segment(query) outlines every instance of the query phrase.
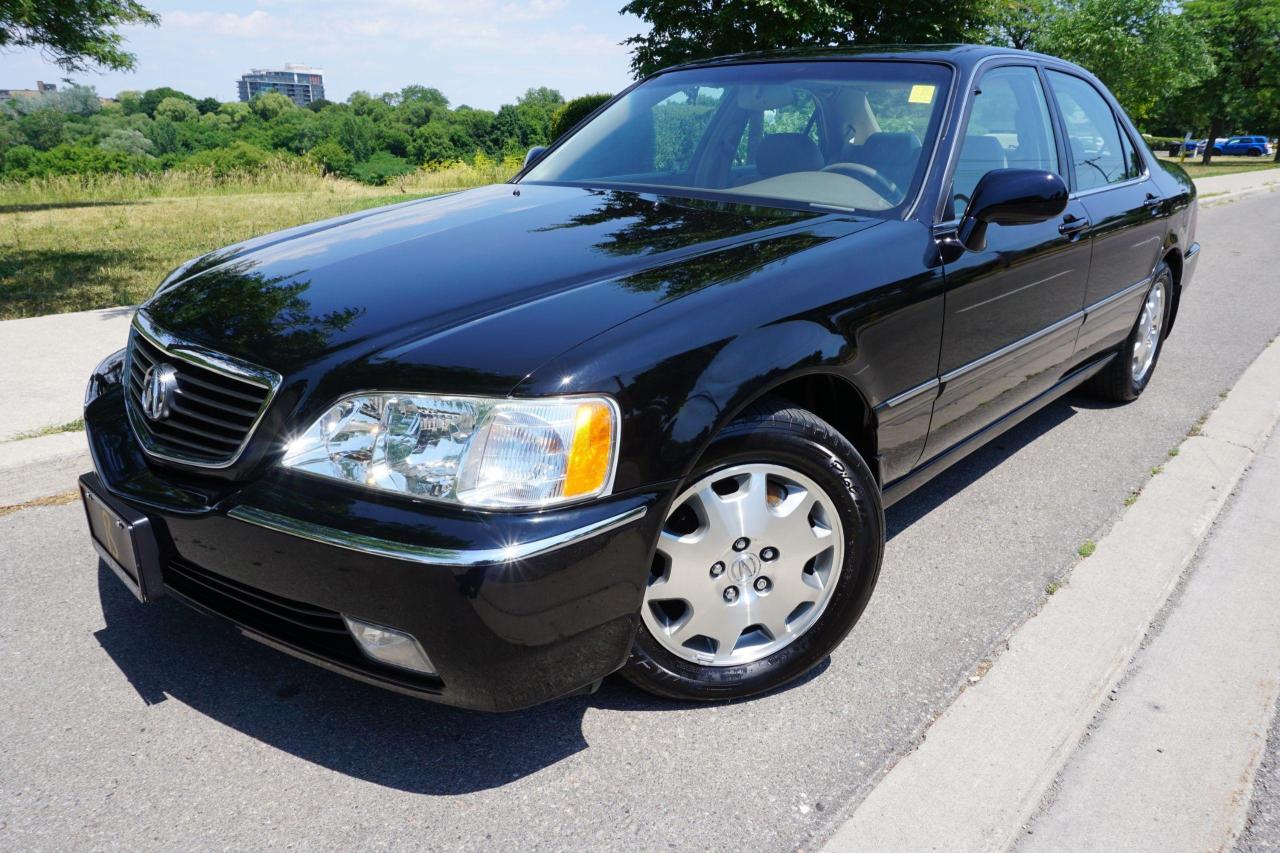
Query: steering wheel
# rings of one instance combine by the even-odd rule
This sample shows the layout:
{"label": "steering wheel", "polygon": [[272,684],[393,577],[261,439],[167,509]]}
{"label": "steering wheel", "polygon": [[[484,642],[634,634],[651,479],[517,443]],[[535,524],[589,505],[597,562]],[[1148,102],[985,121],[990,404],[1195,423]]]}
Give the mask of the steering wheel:
{"label": "steering wheel", "polygon": [[821,171],[839,174],[852,178],[866,185],[886,200],[895,203],[901,198],[901,192],[893,181],[885,177],[872,168],[863,164],[848,162],[842,162],[827,165]]}

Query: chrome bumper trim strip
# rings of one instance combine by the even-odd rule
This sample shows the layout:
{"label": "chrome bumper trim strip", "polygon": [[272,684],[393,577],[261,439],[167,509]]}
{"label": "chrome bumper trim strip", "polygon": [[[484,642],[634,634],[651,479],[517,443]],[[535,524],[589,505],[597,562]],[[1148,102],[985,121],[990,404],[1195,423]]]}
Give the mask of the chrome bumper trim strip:
{"label": "chrome bumper trim strip", "polygon": [[376,556],[447,567],[468,567],[503,564],[550,552],[598,535],[615,530],[639,520],[647,514],[647,507],[639,507],[570,531],[498,549],[460,550],[416,545],[356,534],[242,504],[228,512],[229,517],[281,533],[336,547]]}

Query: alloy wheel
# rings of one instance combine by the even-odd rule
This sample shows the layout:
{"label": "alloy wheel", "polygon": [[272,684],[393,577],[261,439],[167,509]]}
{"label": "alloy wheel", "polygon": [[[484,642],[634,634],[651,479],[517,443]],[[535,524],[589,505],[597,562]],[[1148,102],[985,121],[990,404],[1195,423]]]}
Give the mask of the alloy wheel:
{"label": "alloy wheel", "polygon": [[1145,381],[1152,368],[1159,346],[1165,311],[1165,282],[1162,277],[1155,282],[1148,294],[1138,321],[1137,339],[1134,343],[1131,360],[1131,369],[1133,380],[1140,384]]}
{"label": "alloy wheel", "polygon": [[773,464],[757,463],[732,466],[707,475],[690,486],[676,499],[662,529],[641,616],[647,628],[664,649],[685,660],[708,666],[731,666],[751,663],[772,655],[803,635],[822,615],[837,584],[844,557],[845,539],[836,504],[816,482],[793,468]]}

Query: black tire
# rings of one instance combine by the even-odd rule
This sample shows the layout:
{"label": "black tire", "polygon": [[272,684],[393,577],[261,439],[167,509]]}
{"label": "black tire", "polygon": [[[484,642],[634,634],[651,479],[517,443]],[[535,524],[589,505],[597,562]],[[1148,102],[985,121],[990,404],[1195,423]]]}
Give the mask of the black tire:
{"label": "black tire", "polygon": [[1094,396],[1107,401],[1122,403],[1134,401],[1145,390],[1155,372],[1168,330],[1168,322],[1174,295],[1171,269],[1163,260],[1157,267],[1151,285],[1143,299],[1158,285],[1164,286],[1160,332],[1150,366],[1141,378],[1134,378],[1132,364],[1135,349],[1140,341],[1141,317],[1137,320],[1116,357],[1099,373],[1094,377],[1086,387]]}
{"label": "black tire", "polygon": [[766,692],[798,678],[824,660],[849,632],[864,610],[878,577],[884,549],[884,515],[879,487],[862,457],[849,441],[822,419],[785,401],[766,397],[750,406],[714,439],[687,482],[691,484],[718,470],[748,463],[783,465],[800,472],[818,484],[837,508],[845,535],[844,557],[838,579],[823,612],[805,632],[766,658],[742,665],[722,666],[701,665],[672,654],[641,623],[629,660],[621,674],[644,690],[667,698],[702,701],[729,700]]}

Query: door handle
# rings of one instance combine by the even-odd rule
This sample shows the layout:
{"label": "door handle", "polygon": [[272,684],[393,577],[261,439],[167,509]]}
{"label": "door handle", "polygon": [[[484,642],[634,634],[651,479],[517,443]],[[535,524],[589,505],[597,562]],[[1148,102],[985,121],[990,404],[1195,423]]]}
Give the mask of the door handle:
{"label": "door handle", "polygon": [[1059,227],[1059,232],[1065,235],[1072,234],[1081,231],[1089,227],[1090,223],[1088,219],[1083,217],[1078,217],[1072,214],[1068,214],[1063,220]]}
{"label": "door handle", "polygon": [[1147,192],[1143,205],[1154,212],[1162,205],[1163,200],[1158,194]]}

